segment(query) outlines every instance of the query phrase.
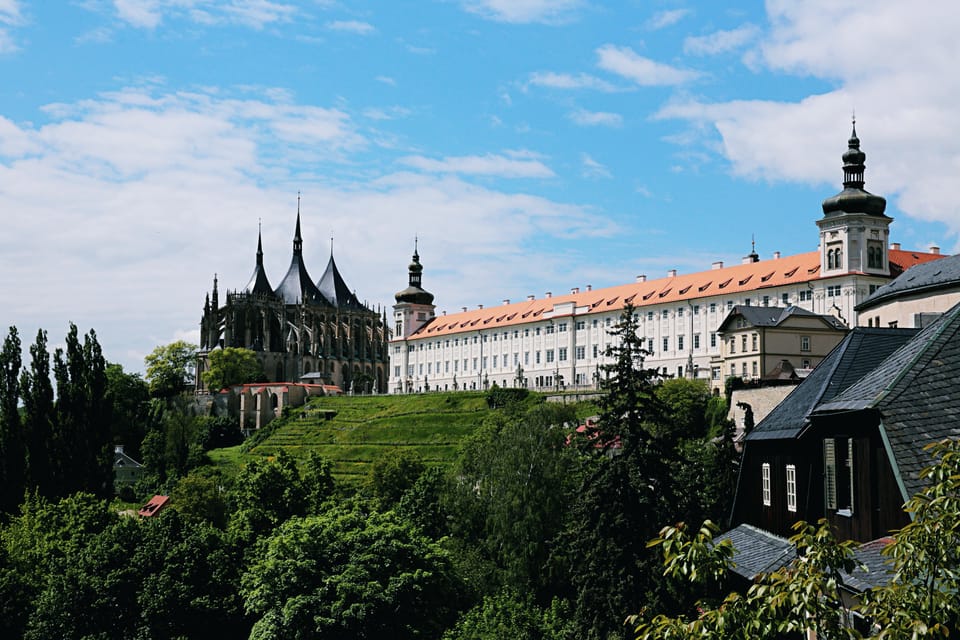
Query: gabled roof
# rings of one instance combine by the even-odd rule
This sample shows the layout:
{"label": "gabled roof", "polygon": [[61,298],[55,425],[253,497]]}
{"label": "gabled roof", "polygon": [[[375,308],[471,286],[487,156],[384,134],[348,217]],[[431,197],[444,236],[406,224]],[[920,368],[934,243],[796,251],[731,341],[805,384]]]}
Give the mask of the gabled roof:
{"label": "gabled roof", "polygon": [[775,327],[794,317],[800,317],[818,319],[826,326],[833,329],[846,329],[845,325],[832,315],[821,315],[793,305],[786,307],[772,307],[735,305],[718,328],[718,332],[724,332],[734,317],[741,316],[753,327]]}
{"label": "gabled roof", "polygon": [[947,288],[960,288],[960,255],[955,255],[931,262],[920,263],[908,269],[892,281],[879,288],[855,308],[859,311],[871,308],[886,301],[897,297]]}
{"label": "gabled roof", "polygon": [[363,306],[352,292],[346,284],[337,267],[332,252],[324,273],[317,283],[317,287],[325,299],[335,306],[340,307],[362,308]]}
{"label": "gabled roof", "polygon": [[913,329],[901,329],[856,327],[829,353],[809,375],[746,436],[747,441],[797,437],[807,422],[807,416],[821,403],[832,399],[881,363],[885,358],[908,342],[918,331]]}
{"label": "gabled roof", "polygon": [[735,550],[733,571],[748,580],[752,580],[759,574],[775,571],[788,565],[796,556],[796,550],[789,541],[748,524],[742,524],[714,538],[714,543],[729,539]]}
{"label": "gabled roof", "polygon": [[817,407],[813,416],[867,410],[879,411],[881,418],[881,431],[888,444],[892,464],[900,482],[905,499],[915,494],[923,485],[919,477],[920,470],[932,463],[932,458],[922,448],[935,440],[960,437],[960,303],[922,331],[873,370],[832,400]]}
{"label": "gabled roof", "polygon": [[888,584],[893,579],[893,568],[891,562],[882,552],[893,541],[893,537],[884,537],[863,544],[854,550],[854,559],[865,568],[858,567],[849,573],[841,571],[842,576],[845,587],[860,593]]}
{"label": "gabled roof", "polygon": [[[543,314],[554,312],[555,306],[572,306],[592,313],[621,311],[628,303],[638,308],[656,304],[694,301],[700,298],[762,290],[768,288],[803,284],[821,279],[819,252],[810,252],[790,256],[640,282],[636,282],[604,288],[471,310],[439,316],[413,333],[410,338],[438,337],[485,328],[497,328],[524,324],[540,320]],[[891,273],[897,274],[915,264],[938,259],[941,255],[891,249],[888,253]]]}

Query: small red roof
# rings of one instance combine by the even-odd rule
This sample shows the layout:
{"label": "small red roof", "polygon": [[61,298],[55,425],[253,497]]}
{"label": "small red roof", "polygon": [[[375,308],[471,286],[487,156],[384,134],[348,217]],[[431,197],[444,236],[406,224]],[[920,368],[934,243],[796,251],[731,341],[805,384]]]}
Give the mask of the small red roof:
{"label": "small red roof", "polygon": [[170,499],[169,496],[155,495],[145,504],[138,510],[138,515],[145,517],[151,517],[157,515],[168,503]]}

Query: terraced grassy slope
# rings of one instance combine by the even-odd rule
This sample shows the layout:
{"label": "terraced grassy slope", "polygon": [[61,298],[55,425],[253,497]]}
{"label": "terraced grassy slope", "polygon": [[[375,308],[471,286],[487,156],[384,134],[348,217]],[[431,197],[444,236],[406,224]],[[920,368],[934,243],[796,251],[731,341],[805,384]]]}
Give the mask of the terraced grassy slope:
{"label": "terraced grassy slope", "polygon": [[337,479],[352,484],[366,475],[370,464],[387,449],[401,447],[414,450],[428,463],[446,464],[452,461],[462,439],[474,431],[489,412],[484,395],[480,391],[404,396],[349,396],[317,398],[268,426],[270,434],[247,452],[240,447],[210,452],[215,464],[234,469],[252,457],[273,455],[280,449],[285,449],[296,457],[304,457],[311,451],[316,451],[332,462]]}

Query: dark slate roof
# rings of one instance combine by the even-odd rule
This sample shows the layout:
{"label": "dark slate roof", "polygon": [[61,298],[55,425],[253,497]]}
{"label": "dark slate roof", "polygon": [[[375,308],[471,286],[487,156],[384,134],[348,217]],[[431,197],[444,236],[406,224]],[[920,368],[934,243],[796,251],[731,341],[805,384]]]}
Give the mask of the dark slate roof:
{"label": "dark slate roof", "polygon": [[258,236],[258,247],[256,259],[255,269],[248,283],[244,289],[245,292],[251,294],[273,294],[273,288],[270,284],[265,272],[263,265],[262,239]]}
{"label": "dark slate roof", "polygon": [[922,448],[932,442],[947,438],[960,438],[960,303],[945,313],[941,318],[923,330],[863,378],[830,401],[817,407],[814,416],[840,412],[852,412],[870,409],[880,412],[882,430],[894,458],[891,462],[901,484],[905,499],[915,494],[923,485],[919,477],[920,470],[932,463],[932,457]]}
{"label": "dark slate roof", "polygon": [[352,292],[346,284],[338,269],[331,253],[327,266],[323,275],[317,283],[317,287],[324,298],[335,306],[340,307],[362,308],[363,306]]}
{"label": "dark slate roof", "polygon": [[838,329],[846,329],[845,325],[832,315],[821,315],[793,305],[786,307],[772,307],[735,305],[717,330],[723,332],[733,317],[740,315],[753,326],[762,327],[760,326],[773,327],[778,326],[791,317],[806,317],[819,319],[830,327]]}
{"label": "dark slate roof", "polygon": [[277,296],[281,297],[285,303],[290,304],[306,303],[321,304],[327,304],[320,291],[311,279],[303,262],[301,253],[295,251],[292,257],[290,267],[280,284],[274,292]]}
{"label": "dark slate roof", "polygon": [[890,537],[885,537],[863,544],[854,551],[854,559],[864,567],[856,567],[851,573],[841,572],[844,585],[854,591],[861,593],[877,587],[883,586],[889,583],[893,576],[892,565],[882,553],[883,549],[887,547],[894,539]]}
{"label": "dark slate roof", "polygon": [[960,288],[960,254],[940,259],[915,265],[890,282],[879,288],[856,307],[857,311],[865,310],[892,299],[905,295],[909,295],[947,288]]}
{"label": "dark slate roof", "polygon": [[796,438],[807,423],[807,417],[819,403],[830,400],[876,367],[888,356],[918,333],[915,329],[902,329],[856,327],[830,352],[808,376],[746,436],[746,440]]}
{"label": "dark slate roof", "polygon": [[735,549],[733,571],[751,582],[758,574],[771,572],[786,566],[797,556],[792,544],[787,540],[747,524],[742,524],[714,538],[715,543],[729,539]]}

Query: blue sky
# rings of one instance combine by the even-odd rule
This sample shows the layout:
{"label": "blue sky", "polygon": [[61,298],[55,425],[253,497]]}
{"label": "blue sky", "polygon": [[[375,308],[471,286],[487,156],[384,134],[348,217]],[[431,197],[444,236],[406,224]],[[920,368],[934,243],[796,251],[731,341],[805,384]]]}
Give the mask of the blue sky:
{"label": "blue sky", "polygon": [[243,287],[253,268],[258,224],[262,221],[266,271],[275,286],[288,266],[299,191],[307,265],[315,279],[322,274],[332,242],[340,270],[361,298],[382,307],[406,284],[406,266],[418,235],[426,288],[435,293],[439,311],[634,279],[707,269],[714,260],[736,262],[750,250],[751,236],[761,257],[815,250],[821,200],[840,189],[841,165],[853,109],[867,159],[867,188],[888,198],[893,240],[906,248],[958,250],[960,200],[954,193],[960,166],[960,76],[953,67],[960,58],[960,9],[952,2],[873,1],[737,2],[542,0],[421,0],[415,3],[264,0],[0,0],[0,324],[17,324],[28,343],[40,326],[59,344],[70,321],[97,330],[107,358],[136,371],[151,348],[181,337],[195,341],[203,300],[217,272],[223,290]]}

